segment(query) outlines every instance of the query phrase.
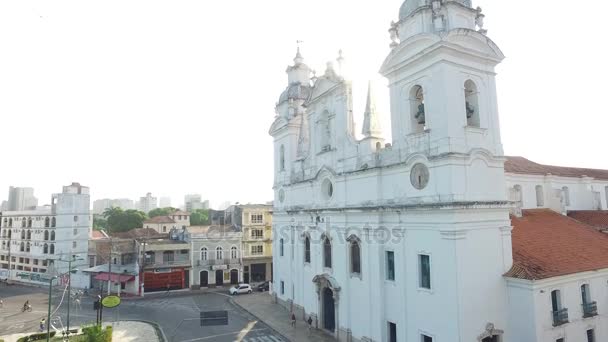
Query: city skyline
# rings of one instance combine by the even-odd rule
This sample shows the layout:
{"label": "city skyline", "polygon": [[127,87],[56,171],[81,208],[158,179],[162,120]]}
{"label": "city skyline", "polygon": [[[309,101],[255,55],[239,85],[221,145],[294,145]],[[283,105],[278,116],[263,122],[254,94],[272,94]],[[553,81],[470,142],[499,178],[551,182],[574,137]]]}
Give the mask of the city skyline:
{"label": "city skyline", "polygon": [[[353,72],[355,121],[360,132],[368,78],[374,80],[386,138],[390,142],[387,88],[377,71],[389,50],[389,18],[396,20],[400,0],[391,0],[381,4],[338,0],[327,3],[317,0],[304,7],[293,1],[270,2],[273,12],[260,12],[257,3],[242,2],[234,12],[234,4],[211,4],[189,1],[167,7],[160,3],[138,2],[120,3],[121,12],[114,10],[119,3],[110,1],[101,6],[69,1],[50,4],[40,1],[0,4],[0,31],[21,34],[0,36],[6,53],[0,56],[0,93],[4,94],[0,105],[5,127],[28,128],[29,139],[23,139],[21,129],[5,129],[0,140],[5,145],[20,142],[3,154],[6,159],[22,165],[32,159],[22,151],[36,151],[36,163],[54,166],[46,169],[34,168],[5,168],[0,179],[0,194],[11,185],[33,187],[40,204],[48,203],[58,184],[77,182],[90,186],[92,199],[128,197],[135,200],[148,192],[161,196],[170,196],[175,204],[186,193],[199,192],[216,203],[224,201],[262,203],[272,199],[272,175],[271,138],[265,133],[274,117],[273,106],[285,85],[284,68],[293,61],[297,40],[302,40],[302,52],[308,64],[322,74],[326,60],[336,59],[341,48]],[[608,168],[608,160],[600,158],[602,145],[593,143],[603,132],[607,118],[596,114],[602,106],[602,88],[598,82],[608,76],[599,42],[602,31],[600,14],[608,5],[598,4],[584,16],[569,16],[570,7],[553,5],[551,15],[546,12],[549,0],[523,5],[479,0],[473,5],[482,7],[488,20],[487,29],[508,56],[498,70],[499,112],[506,155],[520,155],[544,164],[600,168]],[[583,97],[571,96],[573,88],[586,89]],[[546,44],[538,48],[538,36],[544,37]],[[337,16],[346,7],[352,15]],[[513,17],[527,25],[512,25]],[[240,91],[248,85],[256,91]],[[47,141],[53,152],[45,153]],[[545,143],[533,144],[541,136]],[[162,163],[159,159],[180,163]]]}

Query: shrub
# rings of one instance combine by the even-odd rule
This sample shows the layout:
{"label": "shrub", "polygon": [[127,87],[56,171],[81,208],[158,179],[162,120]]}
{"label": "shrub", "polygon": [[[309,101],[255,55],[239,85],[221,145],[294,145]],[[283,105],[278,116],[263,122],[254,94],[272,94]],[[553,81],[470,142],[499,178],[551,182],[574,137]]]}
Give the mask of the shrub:
{"label": "shrub", "polygon": [[112,326],[108,326],[106,327],[105,338],[105,342],[112,342],[112,335],[113,331]]}
{"label": "shrub", "polygon": [[[38,333],[36,334],[34,334],[27,336],[22,337],[17,340],[17,342],[28,342],[33,341],[46,340],[47,333]],[[52,332],[50,332],[50,337],[56,336],[54,331]]]}

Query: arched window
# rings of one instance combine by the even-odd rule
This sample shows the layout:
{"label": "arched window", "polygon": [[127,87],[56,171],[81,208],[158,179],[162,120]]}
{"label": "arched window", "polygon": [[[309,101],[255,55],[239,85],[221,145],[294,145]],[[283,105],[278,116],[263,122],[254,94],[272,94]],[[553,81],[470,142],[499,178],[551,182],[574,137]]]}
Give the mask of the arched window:
{"label": "arched window", "polygon": [[581,294],[583,306],[591,302],[591,298],[588,284],[585,284],[581,286]]}
{"label": "arched window", "polygon": [[284,256],[284,239],[281,238],[280,241],[280,256]]}
{"label": "arched window", "polygon": [[51,244],[50,247],[50,254],[54,254],[55,249],[54,244]]}
{"label": "arched window", "polygon": [[306,263],[310,263],[311,261],[311,248],[310,237],[307,235],[306,234],[304,243],[305,245],[304,258],[304,262]]}
{"label": "arched window", "polygon": [[513,200],[517,202],[523,202],[523,194],[521,185],[518,184],[514,186],[514,196]]}
{"label": "arched window", "polygon": [[48,254],[48,244],[45,243],[43,247],[43,254]]}
{"label": "arched window", "polygon": [[50,231],[46,230],[44,232],[44,240],[47,241],[49,240],[49,232]]}
{"label": "arched window", "polygon": [[216,249],[216,259],[218,260],[223,259],[223,251],[222,247],[218,246]]}
{"label": "arched window", "polygon": [[25,250],[25,244],[26,243],[22,242],[20,244],[20,252],[24,252]]}
{"label": "arched window", "polygon": [[476,127],[480,127],[479,111],[478,98],[478,92],[477,87],[473,81],[467,80],[465,83],[465,107],[467,122],[468,126]]}
{"label": "arched window", "polygon": [[27,237],[25,237],[29,240],[31,240],[31,234],[32,236],[31,230],[27,230]]}
{"label": "arched window", "polygon": [[608,208],[608,186],[606,186],[605,189],[606,204],[607,210]]}
{"label": "arched window", "polygon": [[542,185],[537,185],[535,189],[536,189],[536,197],[537,207],[541,207],[544,206],[544,193]]}
{"label": "arched window", "polygon": [[13,220],[11,217],[9,220],[9,227],[12,227],[13,225]]}
{"label": "arched window", "polygon": [[23,228],[21,231],[21,239],[25,239],[26,237],[26,232]]}
{"label": "arched window", "polygon": [[55,231],[51,231],[50,236],[50,240],[53,241],[55,240]]}
{"label": "arched window", "polygon": [[51,227],[56,227],[56,219],[54,216],[51,220]]}
{"label": "arched window", "polygon": [[8,219],[6,218],[4,218],[3,223],[3,227],[8,227]]}
{"label": "arched window", "polygon": [[31,216],[29,219],[28,217],[28,222],[27,227],[31,228],[32,226],[32,221]]}
{"label": "arched window", "polygon": [[423,132],[426,126],[426,117],[424,97],[424,91],[422,87],[416,84],[410,91],[409,97],[410,99],[411,126],[412,133],[416,133]]}
{"label": "arched window", "polygon": [[567,206],[570,206],[570,197],[569,188],[566,186],[565,185],[562,189],[563,196],[564,200],[564,204]]}
{"label": "arched window", "polygon": [[21,227],[24,228],[25,228],[27,224],[27,221],[25,217],[22,218]]}
{"label": "arched window", "polygon": [[351,241],[350,248],[350,257],[351,273],[361,274],[361,264],[360,245],[358,239],[354,239]]}
{"label": "arched window", "polygon": [[30,252],[31,246],[30,242],[27,242],[26,245],[26,252]]}
{"label": "arched window", "polygon": [[323,266],[326,268],[331,268],[332,266],[332,248],[330,239],[326,236],[324,239],[323,248],[323,252],[324,260]]}
{"label": "arched window", "polygon": [[45,225],[43,225],[47,228],[50,227],[50,219],[51,218],[47,217],[45,219]]}
{"label": "arched window", "polygon": [[377,152],[381,150],[382,149],[382,145],[381,142],[377,142],[376,145],[376,150]]}
{"label": "arched window", "polygon": [[202,247],[204,248],[201,248],[201,260],[207,260],[208,256],[208,249],[206,247]]}
{"label": "arched window", "polygon": [[237,259],[238,257],[238,252],[237,247],[233,246],[232,248],[231,246],[231,259]]}
{"label": "arched window", "polygon": [[280,171],[285,171],[285,150],[284,145],[281,145],[280,148],[280,154],[279,159],[280,167]]}
{"label": "arched window", "polygon": [[9,229],[8,234],[9,240],[12,236],[12,230],[10,230]]}

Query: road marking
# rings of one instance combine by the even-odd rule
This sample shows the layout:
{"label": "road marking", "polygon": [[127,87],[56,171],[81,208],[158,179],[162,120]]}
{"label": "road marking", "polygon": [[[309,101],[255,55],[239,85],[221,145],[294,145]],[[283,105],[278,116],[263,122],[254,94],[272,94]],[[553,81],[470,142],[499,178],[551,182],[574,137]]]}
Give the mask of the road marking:
{"label": "road marking", "polygon": [[270,335],[266,335],[264,336],[247,338],[242,342],[283,342],[282,340],[274,336]]}
{"label": "road marking", "polygon": [[[220,334],[209,336],[194,339],[184,340],[180,341],[183,342],[188,342],[201,341],[205,340],[212,339],[223,336],[235,335],[240,333],[240,331],[235,331],[235,332]],[[250,332],[259,331],[264,331],[268,329],[263,328],[261,329],[254,329],[250,330]]]}
{"label": "road marking", "polygon": [[239,342],[250,332],[257,322],[258,321],[252,321],[254,322],[249,322],[246,327],[242,329],[240,333],[238,335],[236,341]]}

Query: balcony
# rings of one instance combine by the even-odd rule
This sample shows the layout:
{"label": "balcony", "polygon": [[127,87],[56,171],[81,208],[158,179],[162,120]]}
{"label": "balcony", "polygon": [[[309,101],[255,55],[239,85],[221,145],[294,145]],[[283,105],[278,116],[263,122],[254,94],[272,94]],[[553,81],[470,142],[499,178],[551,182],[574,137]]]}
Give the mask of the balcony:
{"label": "balcony", "polygon": [[146,260],[145,262],[145,266],[148,267],[156,267],[177,266],[190,266],[190,259],[188,258],[176,258],[178,259],[168,260]]}
{"label": "balcony", "polygon": [[225,259],[217,259],[197,260],[196,262],[197,266],[203,266],[222,265],[229,265],[240,264],[240,259],[235,259],[227,258]]}
{"label": "balcony", "polygon": [[568,323],[568,310],[567,308],[563,308],[556,311],[552,311],[553,323],[554,327],[562,325]]}
{"label": "balcony", "polygon": [[594,301],[593,302],[585,303],[582,304],[583,313],[583,317],[586,318],[592,317],[598,315],[597,308],[597,303],[598,302]]}

